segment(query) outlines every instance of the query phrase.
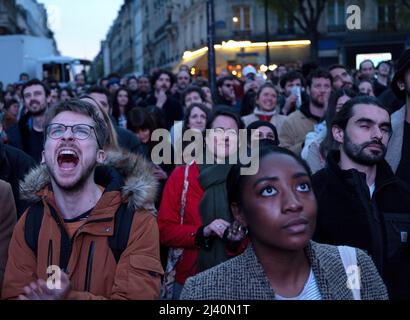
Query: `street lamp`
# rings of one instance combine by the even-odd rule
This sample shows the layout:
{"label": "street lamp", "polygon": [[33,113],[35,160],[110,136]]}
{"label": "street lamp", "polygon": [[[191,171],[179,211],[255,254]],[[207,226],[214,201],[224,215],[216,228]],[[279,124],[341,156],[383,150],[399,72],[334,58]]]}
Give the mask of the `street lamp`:
{"label": "street lamp", "polygon": [[216,96],[216,81],[215,58],[215,50],[214,46],[215,30],[214,4],[214,0],[207,0],[206,4],[207,6],[207,31],[208,53],[208,75],[210,87],[213,96]]}
{"label": "street lamp", "polygon": [[238,23],[239,19],[239,18],[235,16],[236,17],[232,17],[234,18],[232,19],[234,23]]}
{"label": "street lamp", "polygon": [[266,66],[268,66],[270,65],[270,61],[269,42],[269,36],[268,17],[268,0],[265,0],[264,4],[265,14],[265,32],[266,50]]}

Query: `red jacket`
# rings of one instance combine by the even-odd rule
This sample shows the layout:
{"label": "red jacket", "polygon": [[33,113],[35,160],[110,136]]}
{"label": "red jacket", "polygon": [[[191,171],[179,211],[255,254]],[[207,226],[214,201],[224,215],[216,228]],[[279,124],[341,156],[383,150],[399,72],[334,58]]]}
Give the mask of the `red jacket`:
{"label": "red jacket", "polygon": [[203,225],[199,211],[199,204],[203,196],[204,192],[198,180],[199,174],[198,166],[195,163],[190,166],[188,176],[188,188],[186,196],[186,203],[184,213],[184,225],[180,224],[181,220],[180,213],[185,171],[185,166],[177,167],[170,176],[165,186],[158,215],[158,223],[160,234],[160,240],[162,244],[168,247],[179,248],[184,248],[183,253],[176,267],[176,274],[175,279],[177,283],[184,284],[187,278],[196,274],[196,268],[195,264],[199,249],[195,244],[195,237],[198,229]]}
{"label": "red jacket", "polygon": [[[175,281],[180,284],[184,284],[188,277],[196,275],[196,263],[198,254],[200,249],[195,243],[195,238],[198,230],[202,225],[202,220],[199,211],[199,205],[204,192],[198,180],[199,174],[199,168],[195,162],[189,167],[188,176],[188,189],[186,195],[186,200],[183,226],[181,223],[180,208],[181,210],[183,188],[185,173],[185,166],[177,167],[172,173],[165,186],[158,215],[158,223],[160,235],[160,242],[167,247],[178,248],[184,248],[183,254],[177,264],[176,269]],[[245,250],[250,240],[246,237],[237,248],[232,251],[226,248],[227,255],[232,257],[240,254]]]}

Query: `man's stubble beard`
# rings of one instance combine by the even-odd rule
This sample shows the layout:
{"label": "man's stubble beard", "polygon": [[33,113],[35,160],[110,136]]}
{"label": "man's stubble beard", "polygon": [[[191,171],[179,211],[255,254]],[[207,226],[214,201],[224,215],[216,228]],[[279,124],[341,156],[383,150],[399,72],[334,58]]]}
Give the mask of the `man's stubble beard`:
{"label": "man's stubble beard", "polygon": [[47,109],[47,103],[43,104],[45,105],[42,105],[40,109],[36,111],[34,111],[34,112],[29,109],[30,112],[32,116],[37,117],[35,116],[40,116],[44,115]]}
{"label": "man's stubble beard", "polygon": [[57,186],[64,191],[71,193],[82,188],[90,177],[90,176],[94,174],[94,171],[97,165],[96,161],[94,164],[91,164],[85,168],[78,179],[71,183],[71,185],[65,186],[60,184],[56,178],[53,171],[47,166],[48,172],[49,172],[52,179]]}
{"label": "man's stubble beard", "polygon": [[311,96],[311,102],[314,106],[318,108],[323,109],[325,108],[325,104],[323,103],[322,103],[315,98],[312,98]]}

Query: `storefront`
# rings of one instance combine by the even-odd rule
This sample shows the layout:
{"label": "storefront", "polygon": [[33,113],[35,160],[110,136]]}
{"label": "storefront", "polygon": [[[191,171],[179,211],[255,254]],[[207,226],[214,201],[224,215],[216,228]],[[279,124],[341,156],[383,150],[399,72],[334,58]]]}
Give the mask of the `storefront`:
{"label": "storefront", "polygon": [[[310,41],[306,40],[269,42],[270,66],[266,66],[266,42],[234,41],[230,40],[221,44],[215,44],[216,68],[217,74],[221,74],[222,70],[226,70],[233,75],[242,76],[242,68],[250,64],[256,67],[257,70],[264,72],[269,69],[271,70],[275,69],[277,65],[282,64],[294,63],[296,61],[308,61],[310,53]],[[201,75],[207,77],[208,73],[208,57],[207,59],[208,48],[205,47],[195,51],[185,51],[182,61],[174,69],[178,69],[180,65],[187,65],[191,70],[191,75]]]}
{"label": "storefront", "polygon": [[352,69],[358,68],[359,63],[365,59],[370,59],[376,64],[382,60],[396,60],[407,47],[410,46],[410,37],[402,34],[389,34],[371,34],[363,35],[359,34],[345,39],[339,42],[340,50],[340,55],[342,58],[342,62],[347,66]]}

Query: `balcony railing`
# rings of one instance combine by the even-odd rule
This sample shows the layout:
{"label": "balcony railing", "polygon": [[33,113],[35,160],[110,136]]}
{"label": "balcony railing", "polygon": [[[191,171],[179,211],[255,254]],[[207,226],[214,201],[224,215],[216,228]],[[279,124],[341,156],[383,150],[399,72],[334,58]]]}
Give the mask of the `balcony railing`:
{"label": "balcony railing", "polygon": [[346,30],[346,26],[343,24],[339,25],[328,25],[327,29],[329,33],[330,32],[345,32]]}
{"label": "balcony railing", "polygon": [[396,27],[395,22],[379,22],[378,25],[378,31],[396,31],[397,28]]}
{"label": "balcony railing", "polygon": [[233,30],[233,36],[236,38],[248,38],[250,37],[252,32],[250,31],[252,30]]}
{"label": "balcony railing", "polygon": [[294,27],[286,28],[281,27],[279,28],[278,29],[278,34],[285,35],[291,34],[295,34],[296,32],[295,33],[295,29]]}

